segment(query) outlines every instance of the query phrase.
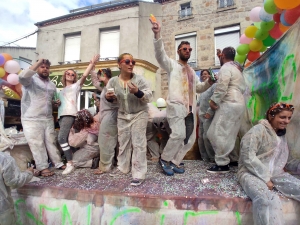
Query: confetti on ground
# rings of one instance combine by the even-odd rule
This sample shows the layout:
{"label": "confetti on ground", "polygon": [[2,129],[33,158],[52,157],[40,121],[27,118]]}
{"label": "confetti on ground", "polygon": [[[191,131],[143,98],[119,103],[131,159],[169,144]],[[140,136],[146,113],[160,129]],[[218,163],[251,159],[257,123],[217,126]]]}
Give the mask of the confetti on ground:
{"label": "confetti on ground", "polygon": [[55,175],[51,177],[41,177],[40,181],[31,183],[28,185],[33,186],[58,187],[85,190],[95,190],[113,193],[133,195],[137,193],[141,195],[178,196],[185,196],[189,198],[205,196],[219,196],[231,198],[235,197],[244,198],[248,198],[238,183],[236,174],[237,172],[237,167],[232,167],[230,172],[226,174],[215,174],[207,173],[205,170],[213,164],[197,160],[184,160],[186,173],[182,174],[176,174],[173,176],[167,176],[163,174],[157,163],[148,162],[148,171],[146,175],[146,179],[142,185],[136,187],[130,186],[131,177],[131,173],[117,177],[112,177],[108,174],[96,175],[93,174],[94,170],[87,168],[81,168],[77,169],[72,173],[68,175],[62,175],[60,170],[55,170]]}

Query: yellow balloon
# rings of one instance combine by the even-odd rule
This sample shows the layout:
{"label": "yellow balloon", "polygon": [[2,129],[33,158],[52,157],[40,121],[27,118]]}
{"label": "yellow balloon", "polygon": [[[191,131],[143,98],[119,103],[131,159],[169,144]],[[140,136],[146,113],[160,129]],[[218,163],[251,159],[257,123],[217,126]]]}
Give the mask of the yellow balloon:
{"label": "yellow balloon", "polygon": [[260,40],[254,39],[249,45],[251,51],[255,52],[260,51],[260,50],[263,46],[263,42]]}
{"label": "yellow balloon", "polygon": [[275,5],[279,8],[282,9],[292,9],[298,6],[299,4],[300,6],[300,0],[274,0]]}
{"label": "yellow balloon", "polygon": [[256,26],[250,26],[246,28],[245,32],[245,36],[247,36],[249,38],[254,38],[255,34],[258,29]]}
{"label": "yellow balloon", "polygon": [[6,73],[5,74],[5,70],[1,67],[0,68],[0,78],[4,77]]}
{"label": "yellow balloon", "polygon": [[2,86],[2,88],[4,92],[4,93],[7,97],[19,100],[21,99],[19,95],[13,90],[10,88],[6,86]]}

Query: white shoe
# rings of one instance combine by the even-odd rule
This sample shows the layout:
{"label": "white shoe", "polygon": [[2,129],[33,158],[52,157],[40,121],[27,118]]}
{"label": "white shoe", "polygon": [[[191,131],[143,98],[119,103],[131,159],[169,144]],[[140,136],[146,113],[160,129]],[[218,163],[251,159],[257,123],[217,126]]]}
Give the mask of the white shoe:
{"label": "white shoe", "polygon": [[67,163],[66,166],[65,170],[61,173],[64,175],[68,174],[74,171],[75,169],[74,165],[73,165],[69,163]]}

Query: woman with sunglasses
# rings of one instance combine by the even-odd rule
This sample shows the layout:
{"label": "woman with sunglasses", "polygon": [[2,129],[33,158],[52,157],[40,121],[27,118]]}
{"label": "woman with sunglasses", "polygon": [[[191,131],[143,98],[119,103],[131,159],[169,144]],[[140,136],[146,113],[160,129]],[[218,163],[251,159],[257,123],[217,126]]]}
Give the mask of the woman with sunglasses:
{"label": "woman with sunglasses", "polygon": [[77,73],[72,69],[66,70],[62,78],[62,82],[64,87],[59,94],[59,100],[62,102],[58,109],[58,114],[60,129],[58,136],[58,141],[62,149],[67,160],[67,165],[66,169],[61,173],[65,175],[71,173],[75,168],[72,161],[72,152],[69,145],[68,141],[68,137],[70,130],[73,125],[77,111],[77,98],[82,86],[94,65],[95,62],[99,60],[99,56],[95,55],[81,78],[77,82]]}
{"label": "woman with sunglasses", "polygon": [[131,185],[136,186],[140,185],[144,181],[147,170],[146,149],[147,144],[146,135],[146,130],[148,118],[148,104],[152,98],[152,92],[147,82],[144,77],[133,73],[135,62],[132,55],[128,53],[124,53],[119,56],[118,61],[118,65],[120,69],[120,75],[110,79],[107,85],[107,91],[105,96],[108,101],[116,101],[119,105],[117,122],[119,146],[118,162],[117,167],[109,175],[114,176],[130,173],[130,168],[131,166],[132,178]]}
{"label": "woman with sunglasses", "polygon": [[94,174],[102,174],[105,172],[111,172],[113,165],[113,160],[115,155],[115,151],[117,144],[118,138],[117,133],[118,135],[117,124],[118,104],[115,102],[110,102],[106,100],[105,95],[107,91],[106,85],[112,77],[112,71],[108,68],[106,69],[98,70],[97,75],[94,69],[91,73],[91,77],[93,85],[99,90],[101,91],[100,100],[100,119],[99,117],[100,125],[98,137],[98,142],[100,150],[100,158],[99,169],[95,170]]}
{"label": "woman with sunglasses", "polygon": [[291,104],[275,103],[269,108],[266,114],[266,119],[260,120],[258,125],[251,128],[242,139],[239,163],[238,179],[246,194],[252,199],[254,224],[256,225],[277,224],[284,224],[281,203],[278,195],[271,190],[275,188],[284,195],[290,198],[300,201],[300,180],[289,174],[285,170],[300,172],[300,161],[293,158],[289,151],[285,134],[287,125],[289,124],[293,113],[294,108]]}

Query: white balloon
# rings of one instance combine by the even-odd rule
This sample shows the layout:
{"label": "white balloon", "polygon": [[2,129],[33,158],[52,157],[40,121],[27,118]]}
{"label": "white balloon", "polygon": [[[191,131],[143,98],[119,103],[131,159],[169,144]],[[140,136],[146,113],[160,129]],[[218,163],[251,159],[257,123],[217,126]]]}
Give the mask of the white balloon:
{"label": "white balloon", "polygon": [[268,22],[272,20],[273,20],[273,15],[268,13],[263,9],[265,8],[262,8],[259,13],[259,17],[262,21],[267,22]]}
{"label": "white balloon", "polygon": [[4,65],[4,68],[7,73],[15,74],[19,72],[20,70],[20,66],[18,62],[13,60],[11,60],[7,61]]}
{"label": "white balloon", "polygon": [[250,12],[250,20],[254,22],[260,22],[261,20],[259,16],[260,10],[261,12],[262,7],[257,7],[253,8]]}
{"label": "white balloon", "polygon": [[8,82],[13,85],[17,85],[19,82],[19,76],[16,74],[9,74],[7,77],[7,82]]}

